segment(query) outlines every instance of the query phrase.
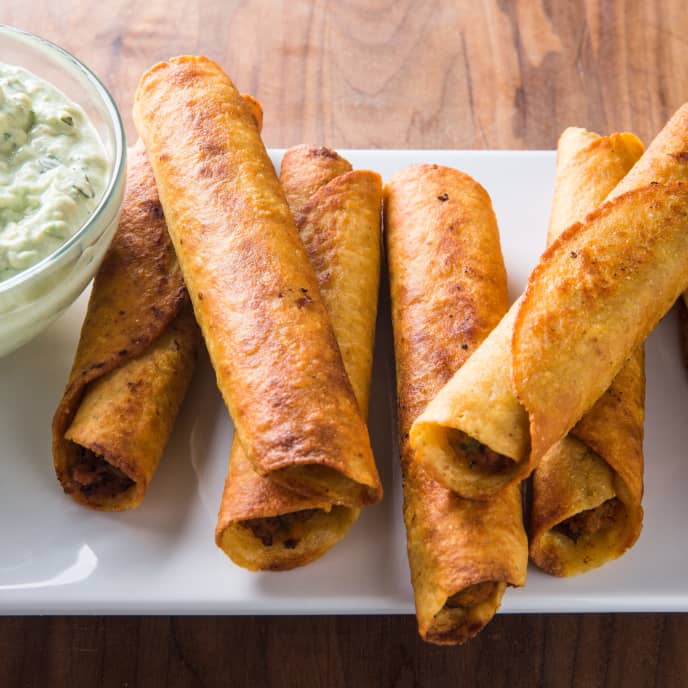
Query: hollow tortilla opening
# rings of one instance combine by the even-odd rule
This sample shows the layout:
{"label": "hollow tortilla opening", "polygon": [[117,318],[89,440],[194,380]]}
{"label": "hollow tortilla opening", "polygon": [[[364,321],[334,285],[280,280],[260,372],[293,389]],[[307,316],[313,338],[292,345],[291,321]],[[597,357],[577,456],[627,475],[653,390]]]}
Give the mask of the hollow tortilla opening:
{"label": "hollow tortilla opening", "polygon": [[[277,516],[234,521],[216,535],[216,543],[236,564],[253,571],[265,570],[280,571],[302,566],[320,557],[335,543],[341,539],[358,517],[360,510],[342,506],[333,506],[329,511],[319,508],[287,513]],[[277,528],[271,539],[272,544],[267,545],[265,536],[270,528],[271,533],[276,521]]]}
{"label": "hollow tortilla opening", "polygon": [[487,476],[504,473],[512,468],[515,462],[510,458],[494,451],[476,439],[459,430],[451,428],[446,430],[447,443],[448,447],[465,468],[475,473]]}
{"label": "hollow tortilla opening", "polygon": [[538,565],[550,574],[558,576],[571,576],[585,572],[621,555],[632,543],[632,532],[628,530],[632,519],[628,504],[617,496],[603,501],[595,507],[575,514],[555,525],[543,534],[539,544],[539,558]]}
{"label": "hollow tortilla opening", "polygon": [[466,587],[449,596],[442,607],[435,616],[426,636],[428,641],[438,644],[455,644],[460,643],[476,635],[492,617],[498,607],[506,587],[504,582],[486,581]]}
{"label": "hollow tortilla opening", "polygon": [[76,450],[73,462],[70,467],[70,477],[76,488],[87,499],[96,501],[109,500],[120,496],[127,492],[135,486],[135,481],[111,464],[102,456],[97,454],[89,449],[75,443],[71,443]]}
{"label": "hollow tortilla opening", "polygon": [[264,547],[282,547],[286,549],[295,549],[298,545],[304,534],[303,524],[312,519],[322,509],[308,509],[270,517],[250,519],[240,522],[241,526],[251,531]]}
{"label": "hollow tortilla opening", "polygon": [[603,502],[596,507],[582,511],[568,518],[555,526],[553,530],[565,536],[576,544],[583,538],[591,538],[615,527],[625,512],[625,506],[616,496]]}

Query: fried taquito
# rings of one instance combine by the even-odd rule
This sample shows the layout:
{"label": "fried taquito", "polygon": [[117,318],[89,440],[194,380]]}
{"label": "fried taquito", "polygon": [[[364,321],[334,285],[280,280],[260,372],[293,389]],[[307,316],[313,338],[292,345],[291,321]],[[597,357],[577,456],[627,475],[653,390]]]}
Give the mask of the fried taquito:
{"label": "fried taquito", "polygon": [[[470,357],[507,309],[507,286],[497,227],[489,196],[481,186],[464,173],[435,165],[414,165],[397,174],[385,187],[384,202],[385,235],[389,272],[397,379],[398,417],[408,551],[419,631],[424,640],[440,644],[459,644],[479,632],[499,608],[506,585],[524,585],[527,565],[527,541],[523,526],[520,487],[514,484],[487,503],[463,499],[431,478],[409,444],[408,435],[412,422],[457,369]],[[463,444],[469,440],[458,432],[450,441]],[[488,462],[494,457],[479,453],[474,460]]]}
{"label": "fried taquito", "polygon": [[[680,243],[684,186],[671,180],[683,180],[687,177],[688,162],[682,152],[688,148],[688,107],[682,107],[611,195],[631,191],[593,214],[575,229],[567,229],[544,253],[540,265],[532,272],[526,297],[530,305],[522,312],[523,296],[511,308],[480,348],[444,387],[411,429],[411,442],[436,476],[464,496],[485,500],[509,484],[527,477],[548,449],[560,440],[605,391],[634,348],[638,348],[676,289],[684,278]],[[471,451],[491,451],[509,460],[495,463],[489,471],[475,469],[465,448],[449,445],[446,438],[457,430],[472,438]],[[569,241],[585,236],[593,242],[600,234],[618,239],[605,264],[586,251],[579,261],[576,247],[564,248]],[[606,276],[616,287],[624,283],[628,290],[612,303],[585,288],[594,282],[600,293],[606,291]],[[550,297],[550,322],[535,324],[533,305],[545,303],[544,296]],[[551,257],[557,254],[561,275],[576,264],[581,270],[563,288]],[[564,294],[577,295],[579,302],[565,317],[553,307],[563,301]],[[585,351],[571,349],[574,334],[587,337],[589,362],[584,366]],[[518,371],[513,370],[512,343],[517,315],[519,319]],[[600,336],[614,338],[610,323],[624,330],[607,352],[600,344]],[[663,261],[670,267],[662,272],[662,289],[656,293],[650,288]],[[587,301],[608,310],[593,317]],[[651,305],[643,310],[636,299],[639,294]],[[552,426],[544,429],[542,419],[546,417]],[[628,350],[629,338],[639,341]],[[584,400],[575,390],[585,388]],[[651,199],[650,190],[655,189],[657,198]],[[630,293],[634,285],[640,294]]]}
{"label": "fried taquito", "polygon": [[634,351],[638,348],[688,284],[688,186],[685,182],[688,165],[688,106],[682,106],[603,205],[588,215],[584,221],[567,229],[547,249],[531,276],[516,318],[512,342],[512,379],[518,396],[528,413],[533,457],[537,462],[603,394]]}
{"label": "fried taquito", "polygon": [[[637,540],[641,530],[643,513],[641,505],[643,480],[644,357],[642,347],[635,351],[609,388],[566,437],[552,447],[544,456],[533,474],[530,553],[534,562],[548,573],[565,576],[581,573],[620,556]],[[615,134],[603,137],[579,128],[568,128],[559,139],[554,197],[548,236],[549,244],[569,226],[597,207],[628,172],[643,152],[642,145],[633,134]]]}
{"label": "fried taquito", "polygon": [[174,247],[217,378],[218,385],[232,417],[239,442],[256,471],[304,495],[354,507],[379,501],[382,491],[366,427],[347,376],[318,283],[252,114],[228,77],[215,62],[203,57],[181,56],[155,66],[143,75],[135,95],[134,122],[147,148]]}
{"label": "fried taquito", "polygon": [[[326,147],[298,146],[287,151],[283,158],[280,179],[313,268],[342,354],[344,365],[363,415],[367,417],[380,267],[380,239],[381,179],[377,173],[366,171],[353,171],[349,162]],[[216,528],[216,543],[235,563],[251,570],[285,570],[309,563],[320,556],[344,536],[359,514],[360,509],[302,496],[257,473],[235,439],[232,447],[229,467]]]}
{"label": "fried taquito", "polygon": [[54,467],[64,490],[80,503],[101,510],[121,510],[136,507],[143,500],[170,434],[193,371],[200,338],[182,278],[167,231],[152,172],[142,144],[129,151],[126,193],[118,229],[95,279],[70,378],[52,423]]}

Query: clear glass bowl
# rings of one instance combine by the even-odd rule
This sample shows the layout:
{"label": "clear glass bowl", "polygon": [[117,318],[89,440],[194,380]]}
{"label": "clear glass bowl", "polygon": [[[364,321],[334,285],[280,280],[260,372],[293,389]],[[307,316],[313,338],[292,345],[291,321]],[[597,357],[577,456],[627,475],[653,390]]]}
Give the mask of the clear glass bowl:
{"label": "clear glass bowl", "polygon": [[54,252],[33,266],[9,279],[0,282],[0,356],[7,354],[35,337],[75,300],[92,278],[101,262],[116,230],[124,194],[126,159],[126,139],[121,117],[111,95],[96,76],[82,63],[63,49],[35,35],[0,24],[0,58],[2,62],[23,67],[57,87],[69,98],[83,108],[101,139],[108,163],[104,193],[96,209],[76,233]]}

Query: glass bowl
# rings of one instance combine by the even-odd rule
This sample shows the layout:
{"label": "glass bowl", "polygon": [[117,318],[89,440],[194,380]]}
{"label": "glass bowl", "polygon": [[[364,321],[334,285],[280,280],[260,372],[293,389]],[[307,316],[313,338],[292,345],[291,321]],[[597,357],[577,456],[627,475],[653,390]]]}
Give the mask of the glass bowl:
{"label": "glass bowl", "polygon": [[23,67],[56,87],[85,111],[101,140],[108,164],[104,192],[97,207],[75,234],[51,254],[33,266],[0,283],[0,357],[11,352],[37,335],[73,302],[91,280],[102,260],[116,230],[124,194],[126,159],[126,139],[121,117],[112,97],[94,73],[68,52],[39,37],[0,23],[0,58],[2,62]]}

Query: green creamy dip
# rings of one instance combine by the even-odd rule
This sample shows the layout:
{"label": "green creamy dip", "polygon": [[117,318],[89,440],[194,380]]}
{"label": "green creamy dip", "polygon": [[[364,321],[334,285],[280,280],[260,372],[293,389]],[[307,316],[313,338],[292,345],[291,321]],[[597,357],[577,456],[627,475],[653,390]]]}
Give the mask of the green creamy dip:
{"label": "green creamy dip", "polygon": [[54,251],[76,232],[96,207],[104,190],[107,165],[102,144],[83,110],[53,86],[23,68],[0,63],[0,281],[8,279],[33,265]]}

